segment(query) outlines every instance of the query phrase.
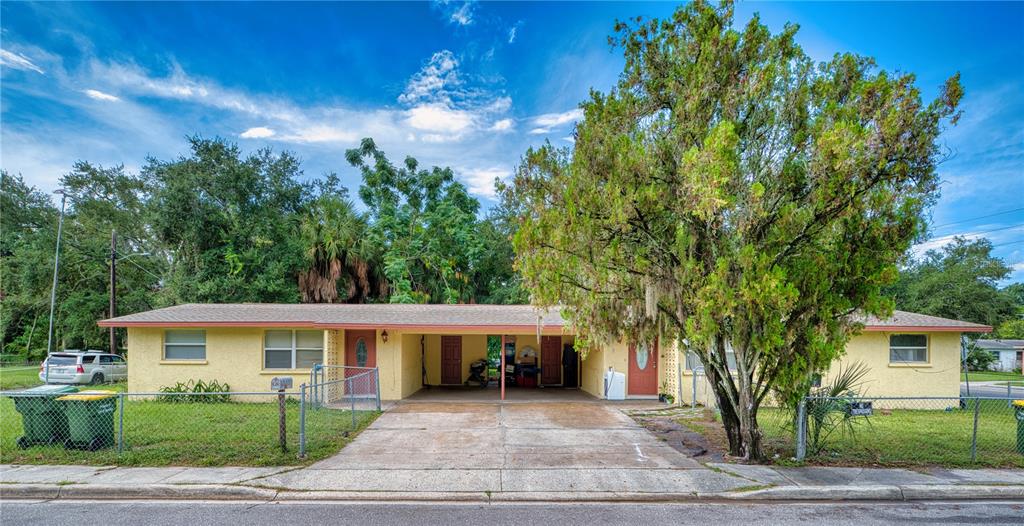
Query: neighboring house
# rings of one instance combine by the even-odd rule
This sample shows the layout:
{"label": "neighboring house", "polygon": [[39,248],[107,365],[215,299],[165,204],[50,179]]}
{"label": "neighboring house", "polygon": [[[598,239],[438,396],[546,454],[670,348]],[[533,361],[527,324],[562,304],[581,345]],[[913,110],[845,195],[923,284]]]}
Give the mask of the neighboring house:
{"label": "neighboring house", "polygon": [[[154,392],[161,387],[190,379],[219,380],[237,391],[266,391],[273,376],[292,376],[295,386],[309,381],[310,368],[316,363],[379,368],[381,397],[386,400],[404,399],[428,385],[463,385],[473,361],[486,357],[488,335],[502,337],[508,349],[514,348],[517,361],[533,353],[540,368],[538,383],[543,386],[576,386],[597,397],[604,397],[604,375],[610,368],[625,375],[627,398],[655,397],[661,392],[675,394],[688,402],[695,362],[681,353],[676,346],[626,342],[612,343],[581,358],[573,352],[574,337],[556,309],[541,311],[526,305],[278,304],[187,304],[100,321],[103,327],[126,327],[129,362],[128,390],[136,392]],[[872,369],[867,382],[870,395],[923,396],[959,396],[960,333],[989,331],[987,326],[897,311],[889,320],[865,319],[865,332],[853,338],[843,359],[862,361]]]}
{"label": "neighboring house", "polygon": [[1021,370],[1024,353],[1024,340],[994,339],[980,339],[973,343],[979,349],[990,352],[997,361],[990,366],[990,370],[1003,371],[1009,372]]}

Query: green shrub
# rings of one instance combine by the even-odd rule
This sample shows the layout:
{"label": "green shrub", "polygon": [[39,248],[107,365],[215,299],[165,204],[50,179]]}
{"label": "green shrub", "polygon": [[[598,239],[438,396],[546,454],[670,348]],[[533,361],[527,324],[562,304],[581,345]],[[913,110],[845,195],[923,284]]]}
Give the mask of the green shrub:
{"label": "green shrub", "polygon": [[196,402],[203,403],[222,403],[230,401],[230,395],[226,394],[203,394],[206,393],[226,393],[230,391],[230,386],[225,383],[221,383],[215,380],[205,382],[202,380],[189,380],[186,382],[179,382],[172,386],[165,386],[160,388],[160,392],[165,393],[189,393],[187,394],[177,394],[160,397],[161,401],[173,403],[192,403]]}

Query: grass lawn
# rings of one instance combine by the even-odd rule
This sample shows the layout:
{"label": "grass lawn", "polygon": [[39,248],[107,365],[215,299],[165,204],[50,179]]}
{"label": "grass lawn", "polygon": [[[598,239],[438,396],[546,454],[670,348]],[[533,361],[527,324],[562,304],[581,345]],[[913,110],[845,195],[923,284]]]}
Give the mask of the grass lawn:
{"label": "grass lawn", "polygon": [[[806,463],[816,465],[917,467],[932,466],[955,467],[1003,467],[1024,468],[1024,455],[1016,451],[1016,421],[1012,410],[1002,401],[982,401],[980,405],[976,463],[970,461],[970,452],[974,414],[973,405],[963,410],[875,410],[874,415],[860,422],[852,435],[836,432],[824,441],[822,451],[812,454],[810,443]],[[765,447],[770,457],[778,453],[780,462],[786,462],[795,454],[795,440],[789,413],[779,409],[763,408],[757,417],[765,435]],[[681,422],[691,429],[707,428],[711,431],[705,435],[720,441],[725,449],[724,434],[712,428],[719,425],[709,411],[699,421]]]}
{"label": "grass lawn", "polygon": [[33,367],[19,366],[17,367],[8,367],[0,368],[0,391],[25,388],[43,384],[38,377],[39,367]]}
{"label": "grass lawn", "polygon": [[[1024,376],[1018,373],[997,371],[981,371],[968,373],[970,382],[1016,380],[1024,380]],[[967,381],[967,376],[965,373],[961,373],[961,382]]]}
{"label": "grass lawn", "polygon": [[[21,417],[8,397],[0,400],[0,464],[64,464],[152,466],[262,466],[306,464],[334,454],[377,417],[375,412],[357,412],[357,426],[353,433],[351,413],[343,410],[323,409],[308,411],[306,428],[307,444],[307,459],[297,458],[299,422],[298,404],[289,400],[286,411],[288,452],[281,452],[278,441],[278,411],[276,403],[172,403],[150,400],[130,400],[124,406],[124,453],[118,454],[116,447],[94,452],[71,450],[58,446],[34,446],[23,450],[16,447],[15,442],[22,433]],[[115,439],[117,431],[114,413]]]}

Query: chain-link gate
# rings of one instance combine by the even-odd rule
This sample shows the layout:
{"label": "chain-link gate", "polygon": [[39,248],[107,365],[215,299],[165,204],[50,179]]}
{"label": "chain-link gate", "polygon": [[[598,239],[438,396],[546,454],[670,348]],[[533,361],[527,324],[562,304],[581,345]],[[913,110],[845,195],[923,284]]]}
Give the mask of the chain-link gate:
{"label": "chain-link gate", "polygon": [[353,432],[359,429],[381,410],[381,403],[379,379],[379,369],[373,368],[338,366],[316,366],[311,372],[311,384],[300,385],[300,413],[299,450],[300,456],[305,456],[309,448],[325,440],[332,440],[332,435],[321,430],[322,424],[342,418],[350,419],[349,430]]}

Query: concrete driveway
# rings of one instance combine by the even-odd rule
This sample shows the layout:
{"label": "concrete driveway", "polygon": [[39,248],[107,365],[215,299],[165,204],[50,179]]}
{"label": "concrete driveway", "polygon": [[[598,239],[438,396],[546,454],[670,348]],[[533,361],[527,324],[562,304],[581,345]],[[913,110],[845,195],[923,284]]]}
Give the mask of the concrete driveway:
{"label": "concrete driveway", "polygon": [[308,491],[325,490],[345,492],[377,491],[420,494],[448,492],[463,493],[524,492],[541,495],[551,492],[632,493],[685,493],[727,491],[752,482],[745,479],[709,469],[667,445],[611,404],[597,400],[589,401],[499,403],[495,402],[402,402],[385,413],[335,456],[305,468],[264,478],[262,484],[274,487]]}
{"label": "concrete driveway", "polygon": [[320,469],[364,468],[389,469],[460,469],[643,468],[698,468],[698,463],[673,449],[611,405],[596,402],[459,403],[429,402],[401,403],[383,415],[339,454],[311,466]]}

